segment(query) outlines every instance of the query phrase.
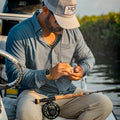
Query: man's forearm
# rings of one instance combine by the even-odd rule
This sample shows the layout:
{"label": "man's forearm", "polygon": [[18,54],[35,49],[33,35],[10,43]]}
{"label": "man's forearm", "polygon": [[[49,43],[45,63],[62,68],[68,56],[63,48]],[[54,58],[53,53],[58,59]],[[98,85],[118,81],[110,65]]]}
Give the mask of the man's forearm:
{"label": "man's forearm", "polygon": [[[27,87],[31,89],[34,88],[39,88],[47,82],[48,82],[48,81],[44,74],[44,70],[35,70],[29,69],[22,67],[23,71],[23,74],[22,79],[20,83],[21,86],[23,87]],[[14,65],[10,64],[11,65],[7,64],[7,69],[6,67],[7,73],[6,71],[7,75],[9,82],[10,82],[14,81],[18,74],[18,72]]]}

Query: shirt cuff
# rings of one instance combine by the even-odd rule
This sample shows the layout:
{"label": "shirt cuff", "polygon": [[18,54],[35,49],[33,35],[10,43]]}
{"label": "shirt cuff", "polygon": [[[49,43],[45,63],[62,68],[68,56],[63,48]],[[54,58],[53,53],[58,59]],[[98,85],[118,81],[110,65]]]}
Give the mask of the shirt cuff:
{"label": "shirt cuff", "polygon": [[43,73],[41,74],[40,75],[38,70],[38,73],[35,79],[35,82],[38,88],[39,88],[45,84],[49,82],[50,81],[46,78],[45,71],[46,70],[44,70],[40,71],[40,73]]}
{"label": "shirt cuff", "polygon": [[80,67],[84,68],[83,69],[83,76],[87,75],[88,71],[87,65],[85,64],[80,64]]}

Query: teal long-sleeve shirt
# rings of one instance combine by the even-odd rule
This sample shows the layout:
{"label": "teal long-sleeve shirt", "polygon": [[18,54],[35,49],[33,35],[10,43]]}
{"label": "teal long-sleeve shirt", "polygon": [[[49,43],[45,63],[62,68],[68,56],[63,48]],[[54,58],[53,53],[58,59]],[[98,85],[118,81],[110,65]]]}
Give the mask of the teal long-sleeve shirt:
{"label": "teal long-sleeve shirt", "polygon": [[[20,89],[31,89],[35,90],[40,93],[48,96],[52,96],[56,94],[64,94],[73,93],[76,88],[72,83],[72,81],[65,76],[63,76],[56,80],[47,80],[46,76],[45,75],[45,70],[53,67],[59,63],[61,62],[65,63],[72,64],[73,58],[75,63],[80,64],[84,71],[84,75],[85,75],[92,69],[95,62],[94,56],[93,55],[91,51],[85,42],[81,33],[78,28],[74,29],[68,29],[70,30],[65,29],[58,37],[53,47],[47,44],[47,43],[41,36],[43,32],[43,31],[36,17],[37,11],[36,11],[32,17],[23,21],[12,28],[9,33],[6,44],[6,51],[15,57],[20,63],[22,65],[23,73],[22,79],[20,83]],[[14,64],[8,60],[6,58],[6,71],[9,82],[13,81],[16,77],[18,72]]]}

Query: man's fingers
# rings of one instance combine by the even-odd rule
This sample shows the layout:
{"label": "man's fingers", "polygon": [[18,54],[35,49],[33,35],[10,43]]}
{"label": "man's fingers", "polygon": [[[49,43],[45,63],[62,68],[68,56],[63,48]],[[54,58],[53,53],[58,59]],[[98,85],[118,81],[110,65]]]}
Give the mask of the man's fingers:
{"label": "man's fingers", "polygon": [[82,76],[82,73],[78,72],[80,73],[73,73],[68,76],[71,76],[78,77]]}
{"label": "man's fingers", "polygon": [[66,75],[64,76],[69,76],[70,74],[70,73],[63,71],[62,73],[61,71],[61,76]]}
{"label": "man's fingers", "polygon": [[75,66],[74,71],[75,72],[83,72],[83,68],[79,66]]}
{"label": "man's fingers", "polygon": [[78,70],[80,69],[76,68],[75,67],[74,72],[78,72],[77,73],[80,71]]}
{"label": "man's fingers", "polygon": [[66,72],[70,74],[74,73],[73,72],[73,70],[69,68],[63,68],[59,70],[62,72]]}
{"label": "man's fingers", "polygon": [[81,77],[70,76],[68,77],[71,81],[72,80],[76,81],[81,79]]}
{"label": "man's fingers", "polygon": [[67,76],[73,73],[72,67],[67,63],[59,63],[51,69],[51,75],[53,79],[57,79],[62,76],[65,75]]}
{"label": "man's fingers", "polygon": [[80,80],[82,78],[83,74],[79,72],[80,73],[73,73],[69,75],[68,76],[69,79],[74,80]]}
{"label": "man's fingers", "polygon": [[62,68],[67,67],[72,69],[72,67],[67,63],[59,63],[59,65],[58,63],[59,67],[64,67]]}
{"label": "man's fingers", "polygon": [[73,73],[72,67],[67,63],[60,63],[59,62],[58,67],[59,72],[68,72],[69,74]]}

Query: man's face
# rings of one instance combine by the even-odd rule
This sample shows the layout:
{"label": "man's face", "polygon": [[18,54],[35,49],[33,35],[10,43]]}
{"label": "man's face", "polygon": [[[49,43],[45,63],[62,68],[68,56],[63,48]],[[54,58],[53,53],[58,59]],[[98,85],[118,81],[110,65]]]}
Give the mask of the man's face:
{"label": "man's face", "polygon": [[60,34],[63,30],[63,28],[62,28],[57,24],[54,16],[50,10],[49,13],[45,21],[46,27],[52,32],[56,34]]}

